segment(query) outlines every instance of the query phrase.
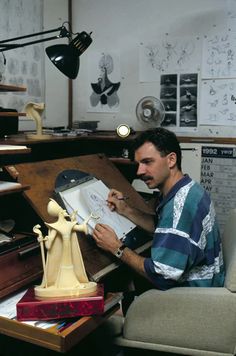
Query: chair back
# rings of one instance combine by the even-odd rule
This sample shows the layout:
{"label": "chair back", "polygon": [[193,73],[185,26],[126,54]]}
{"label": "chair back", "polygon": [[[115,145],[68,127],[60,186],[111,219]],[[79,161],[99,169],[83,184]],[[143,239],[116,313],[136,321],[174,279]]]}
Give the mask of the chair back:
{"label": "chair back", "polygon": [[229,215],[225,225],[224,232],[222,237],[222,241],[223,253],[225,265],[226,274],[225,279],[225,287],[232,292],[236,292],[236,209],[232,209],[229,213]]}

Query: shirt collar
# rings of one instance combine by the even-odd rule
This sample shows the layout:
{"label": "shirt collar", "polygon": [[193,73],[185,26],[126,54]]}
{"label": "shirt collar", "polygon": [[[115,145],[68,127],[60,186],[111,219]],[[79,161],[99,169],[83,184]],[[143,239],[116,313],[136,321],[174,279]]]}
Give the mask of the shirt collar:
{"label": "shirt collar", "polygon": [[160,203],[158,207],[158,209],[159,209],[167,203],[167,201],[168,201],[173,198],[179,189],[191,182],[192,180],[189,176],[188,174],[185,174],[170,190],[166,196],[164,198],[161,194],[160,199]]}

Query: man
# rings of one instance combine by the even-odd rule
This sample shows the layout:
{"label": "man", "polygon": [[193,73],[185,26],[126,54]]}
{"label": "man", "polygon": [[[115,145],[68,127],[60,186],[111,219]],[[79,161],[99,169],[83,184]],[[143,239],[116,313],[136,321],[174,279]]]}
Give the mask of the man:
{"label": "man", "polygon": [[151,251],[151,256],[147,258],[140,256],[123,244],[117,237],[114,231],[107,225],[97,224],[93,232],[93,237],[99,247],[119,257],[126,264],[149,281],[153,287],[164,290],[174,287],[187,286],[207,287],[212,286],[223,286],[224,280],[224,269],[220,236],[213,205],[207,192],[187,175],[183,174],[181,170],[181,148],[174,133],[163,128],[157,128],[142,133],[134,142],[135,159],[138,164],[137,175],[146,183],[149,188],[159,188],[161,195],[155,215],[148,215],[128,205],[121,192],[111,189],[108,198],[108,205],[111,210],[115,210],[120,214],[125,216],[144,229],[154,233]]}

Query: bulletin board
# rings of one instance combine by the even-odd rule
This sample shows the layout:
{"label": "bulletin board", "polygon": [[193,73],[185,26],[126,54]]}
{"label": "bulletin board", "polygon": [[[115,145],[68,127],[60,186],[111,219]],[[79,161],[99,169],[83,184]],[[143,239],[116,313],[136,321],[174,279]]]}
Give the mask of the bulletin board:
{"label": "bulletin board", "polygon": [[[13,93],[1,93],[0,98],[0,106],[6,108],[11,108],[19,111],[23,111],[25,104],[30,101],[36,102],[40,102],[44,101],[44,55],[42,43],[7,51],[0,53],[0,83],[23,86],[27,88],[27,92]],[[0,40],[9,39],[43,31],[43,0],[26,0],[16,1],[4,0],[0,2]],[[40,38],[38,37],[28,39],[24,39],[24,42]]]}

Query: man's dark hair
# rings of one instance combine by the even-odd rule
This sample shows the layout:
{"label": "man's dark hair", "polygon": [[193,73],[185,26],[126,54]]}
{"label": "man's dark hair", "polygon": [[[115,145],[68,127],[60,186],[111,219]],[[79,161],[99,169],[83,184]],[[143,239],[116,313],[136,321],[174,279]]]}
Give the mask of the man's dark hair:
{"label": "man's dark hair", "polygon": [[157,128],[148,130],[143,132],[134,140],[133,144],[133,148],[134,152],[136,150],[145,143],[147,142],[151,142],[161,154],[161,156],[165,156],[172,152],[176,153],[176,163],[179,170],[181,170],[181,158],[182,158],[180,145],[176,136],[174,133],[164,128],[160,127]]}

